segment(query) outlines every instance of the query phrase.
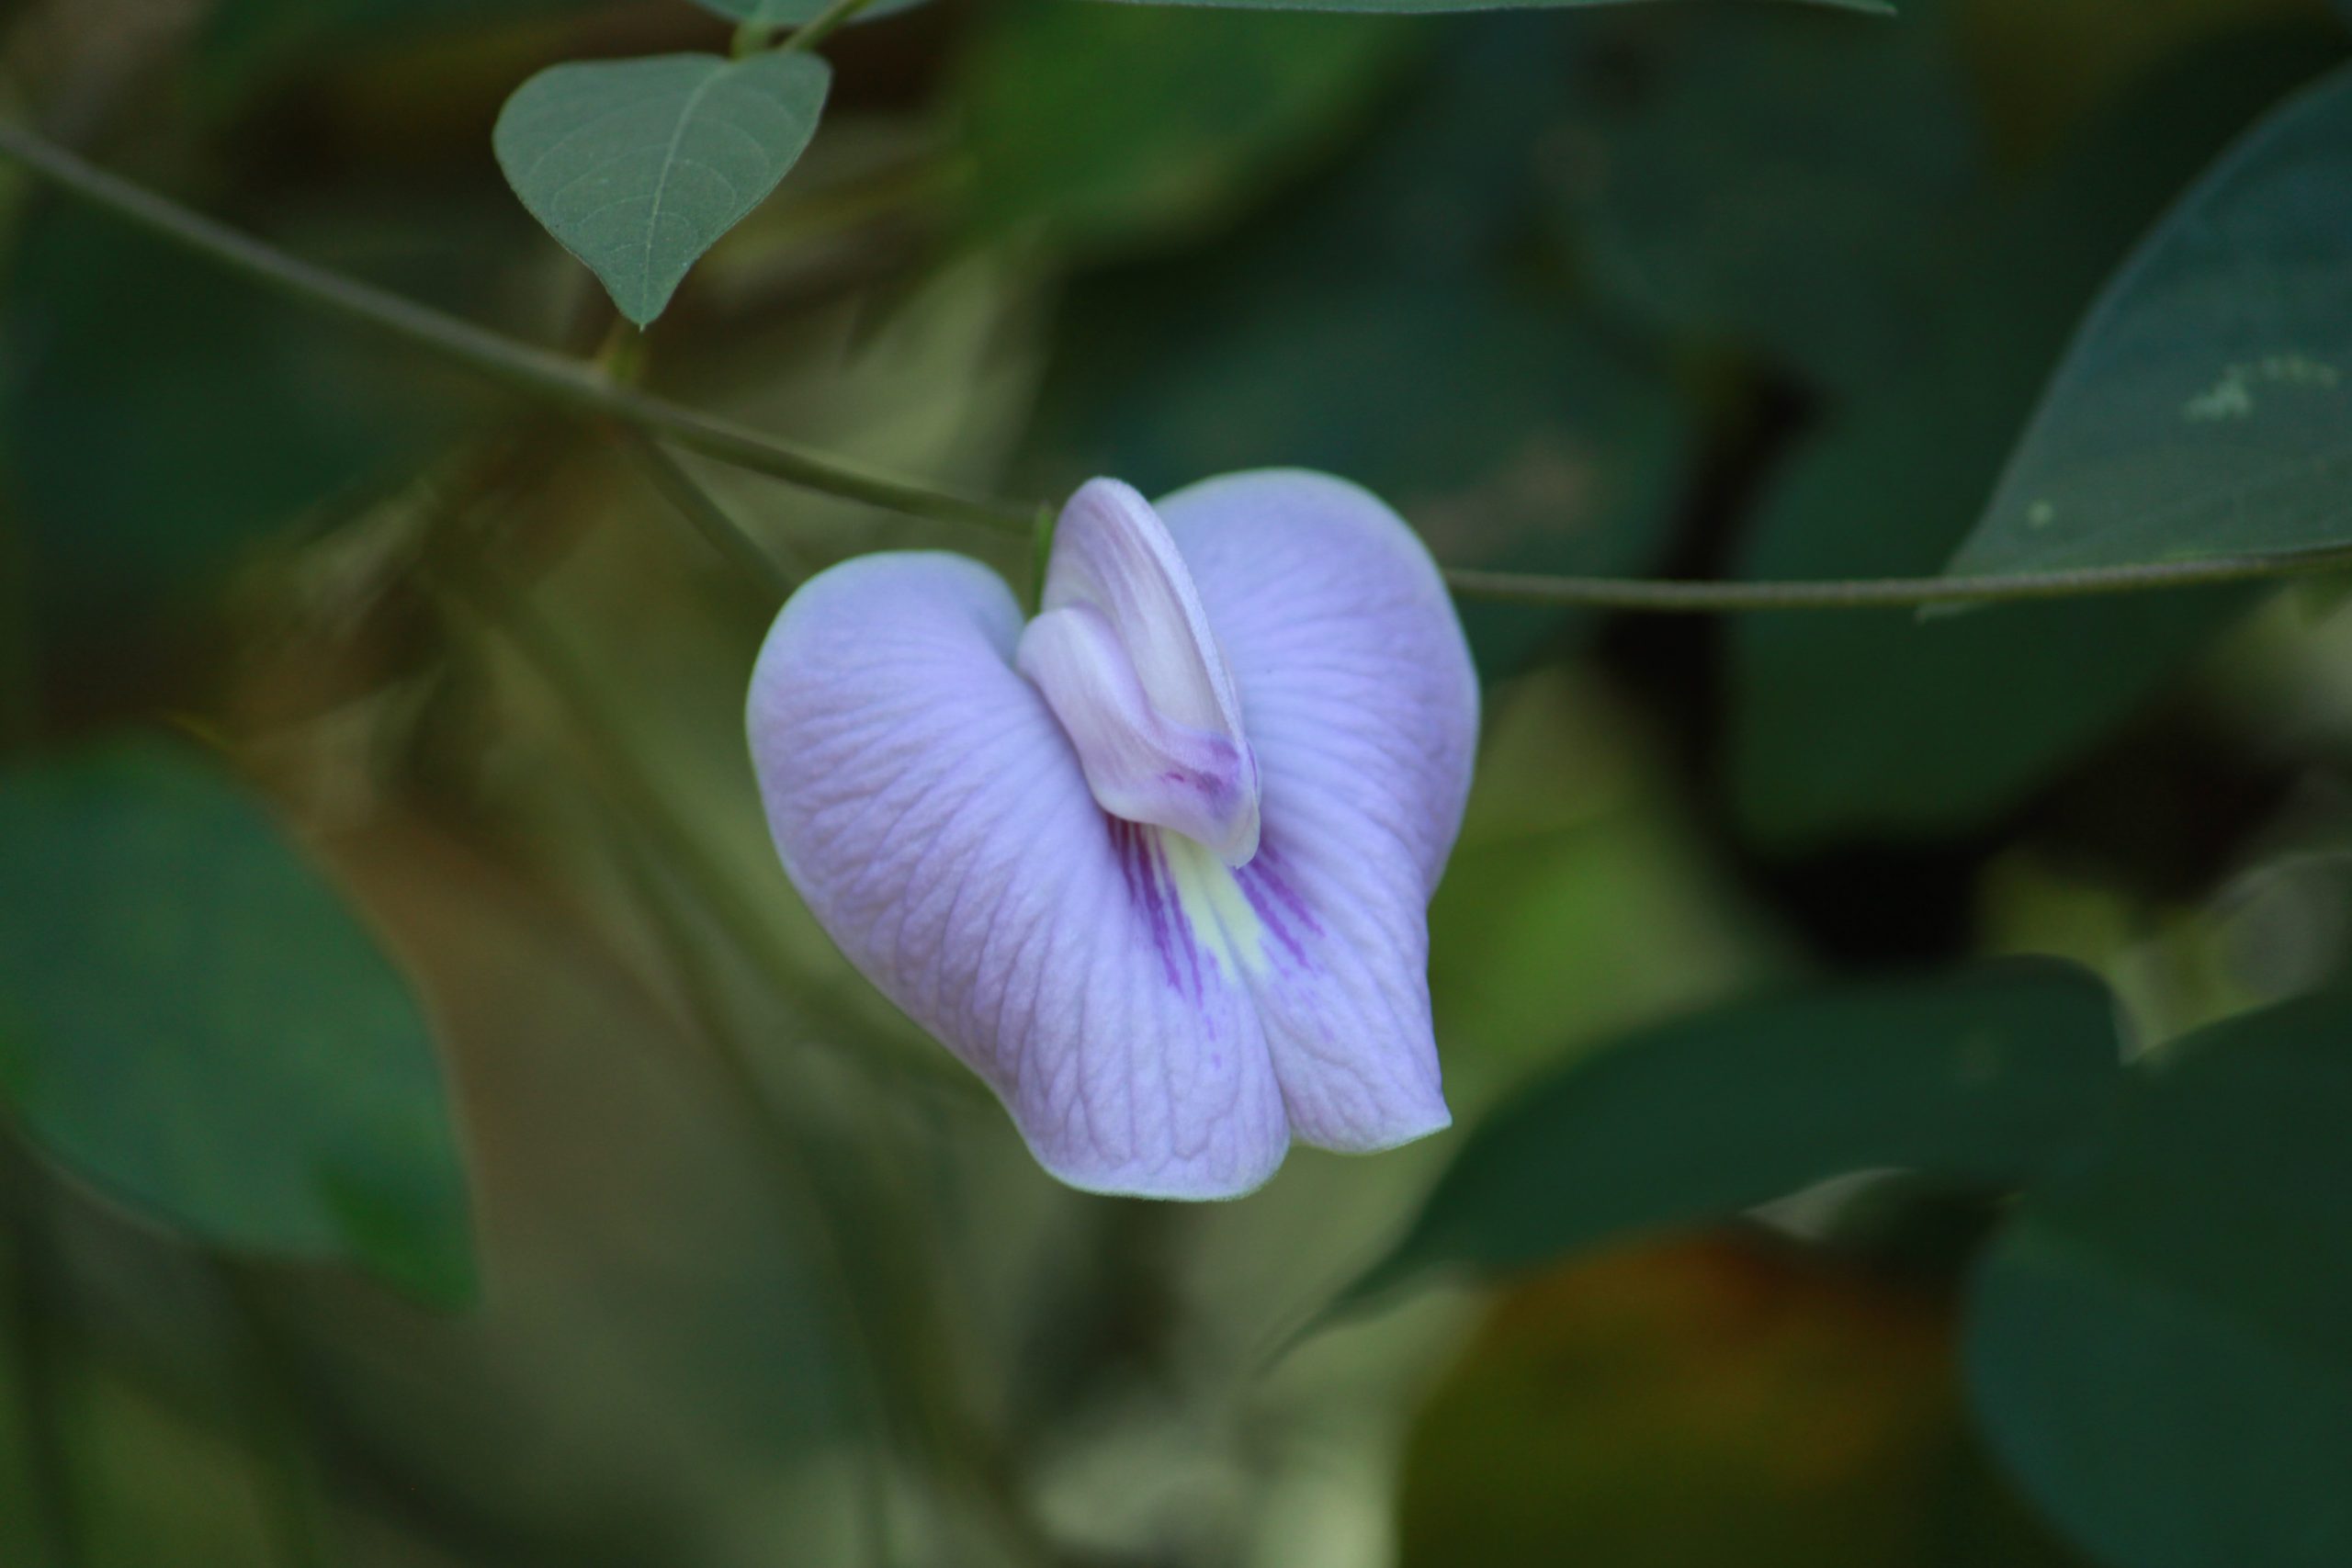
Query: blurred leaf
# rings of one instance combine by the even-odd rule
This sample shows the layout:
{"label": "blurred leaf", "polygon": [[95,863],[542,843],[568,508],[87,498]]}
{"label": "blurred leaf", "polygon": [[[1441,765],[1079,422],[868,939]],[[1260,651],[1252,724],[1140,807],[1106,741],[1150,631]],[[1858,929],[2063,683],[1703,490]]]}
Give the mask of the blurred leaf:
{"label": "blurred leaf", "polygon": [[111,220],[57,207],[33,223],[13,262],[0,366],[0,440],[6,443],[5,483],[27,525],[43,623],[85,645],[122,640],[129,619],[209,587],[239,555],[333,502],[415,460],[471,406],[387,361],[377,340],[339,333],[255,286]]}
{"label": "blurred leaf", "polygon": [[231,98],[312,51],[361,40],[393,39],[430,30],[510,21],[559,11],[583,9],[603,0],[221,0],[212,6],[191,48],[191,62],[199,88],[215,100]]}
{"label": "blurred leaf", "polygon": [[1322,17],[1246,16],[1193,6],[1158,8],[1072,6],[1061,0],[1031,0],[996,10],[963,60],[963,89],[975,159],[974,219],[998,233],[1042,230],[1059,245],[1099,252],[1212,226],[1284,177],[1363,107],[1416,32],[1408,24]]}
{"label": "blurred leaf", "polygon": [[2005,1490],[1971,1442],[1951,1371],[1949,1311],[1932,1293],[1791,1253],[1744,1247],[1717,1240],[1642,1250],[1548,1272],[1509,1292],[1423,1407],[1406,1451],[1400,1508],[1401,1561],[1410,1568],[1549,1568],[1577,1562],[1635,1568],[2049,1568],[2073,1561]]}
{"label": "blurred leaf", "polygon": [[[1528,265],[1535,188],[1527,165],[1494,149],[1535,142],[1556,111],[1564,34],[1553,17],[1508,17],[1456,25],[1432,73],[1341,166],[1217,249],[1099,276],[1075,291],[1042,423],[1074,468],[1118,473],[1151,492],[1238,468],[1292,464],[1341,472],[1374,490],[1410,518],[1443,562],[1540,571],[1640,572],[1655,561],[1684,488],[1691,424],[1661,364],[1611,336],[1557,281]],[[1506,673],[1578,616],[1544,607],[1464,603],[1463,615],[1483,671]]]}
{"label": "blurred leaf", "polygon": [[[1777,851],[1809,849],[1833,838],[1931,834],[1963,829],[2007,807],[2132,712],[2248,595],[2235,590],[1999,608],[1924,619],[1905,611],[1751,617],[1732,627],[1732,741],[1728,778],[1739,818],[1748,834]],[[1922,376],[1883,404],[1859,412],[1795,458],[1760,512],[1740,575],[1760,580],[1930,575],[1972,505],[1964,498],[1997,461],[2006,421],[1968,402],[1965,381]]]}
{"label": "blurred leaf", "polygon": [[[767,1087],[797,1131],[764,1131],[760,1105],[679,1017],[665,976],[615,937],[645,915],[645,895],[622,884],[592,893],[575,876],[441,829],[400,802],[337,846],[336,865],[425,983],[451,1068],[464,1087],[469,1146],[479,1152],[479,1223],[497,1280],[475,1312],[422,1314],[384,1295],[304,1274],[270,1279],[304,1376],[413,1501],[407,1518],[487,1527],[458,1561],[544,1568],[851,1562],[862,1502],[866,1380],[895,1375],[905,1337],[882,1297],[860,1297],[875,1316],[849,1322],[838,1270],[844,1258],[903,1258],[914,1248],[888,1208],[839,1208],[822,1195],[845,1173],[797,1131],[842,1111],[838,1083],[798,1069],[797,994],[766,992],[772,1010],[743,1013],[774,1070]],[[627,843],[628,826],[594,803],[589,770],[541,729],[525,682],[503,682],[496,711],[484,718],[502,775],[534,793],[522,806],[549,854],[586,860]],[[890,1137],[895,1170],[919,1181],[931,1145]],[[620,499],[608,482],[569,492],[592,509]],[[604,623],[617,646],[649,645],[645,627]],[[941,1537],[945,1562],[988,1561]],[[655,596],[678,619],[684,601]]]}
{"label": "blurred leaf", "polygon": [[2088,1163],[2038,1190],[1982,1264],[1973,1287],[1968,1355],[1975,1402],[1994,1445],[2050,1514],[2104,1560],[2124,1568],[2340,1568],[2352,1552],[2352,997],[2340,992],[2241,1017],[2188,1038],[2135,1077]]}
{"label": "blurred leaf", "polygon": [[401,976],[256,802],[177,749],[141,742],[0,777],[0,1090],[31,1135],[78,1172],[208,1242],[274,1254],[356,1262],[429,1301],[457,1303],[473,1291],[465,1186],[431,1035]]}
{"label": "blurred leaf", "polygon": [[[813,20],[825,10],[831,0],[694,0],[707,9],[739,21],[751,21],[772,27],[797,27]],[[924,0],[876,0],[864,6],[851,20],[851,25],[902,12],[924,2]]]}
{"label": "blurred leaf", "polygon": [[[1120,472],[1173,479],[1288,463],[1348,475],[1406,513],[1444,563],[1532,571],[1638,572],[1650,562],[1679,486],[1690,434],[1667,386],[1566,309],[1490,297],[1417,296],[1408,289],[1339,285],[1316,296],[1260,298],[1185,350],[1173,350],[1117,409]],[[1540,607],[1477,603],[1460,607],[1482,671],[1507,675],[1570,618]]]}
{"label": "blurred leaf", "polygon": [[2339,72],[2264,120],[2159,223],[2086,320],[1984,516],[1950,565],[1958,574],[2038,570],[2299,549],[2352,541],[2352,303],[2343,285],[2352,269],[2352,212],[2324,195],[2352,186],[2352,72]]}
{"label": "blurred leaf", "polygon": [[1954,232],[1985,178],[1985,159],[1966,74],[1951,39],[1950,4],[1918,0],[1891,27],[1795,10],[1634,7],[1579,28],[1571,78],[1561,85],[1562,122],[1547,133],[1544,156],[1551,212],[1609,297],[1675,333],[1731,339],[1826,386],[1862,385],[1915,355],[1941,302]]}
{"label": "blurred leaf", "polygon": [[55,1358],[43,1354],[40,1290],[28,1267],[24,1228],[14,1204],[15,1191],[0,1188],[0,1197],[12,1201],[9,1223],[0,1233],[0,1340],[16,1353],[0,1357],[0,1561],[40,1568],[57,1568],[50,1542],[57,1532],[50,1490],[44,1484],[38,1393],[24,1386],[28,1371],[36,1380],[52,1371]]}
{"label": "blurred leaf", "polygon": [[1961,33],[1991,134],[1999,141],[1999,157],[2020,165],[2043,158],[2154,70],[2196,48],[2256,24],[2290,25],[2314,22],[2325,7],[2321,0],[2147,0],[2124,7],[2107,0],[1956,0],[1955,28]]}
{"label": "blurred leaf", "polygon": [[[109,1370],[92,1368],[77,1387],[63,1426],[77,1439],[72,1460],[76,1514],[85,1523],[74,1555],[58,1568],[129,1568],[166,1562],[187,1568],[228,1568],[285,1562],[294,1537],[286,1513],[294,1507],[324,1512],[324,1498],[293,1489],[302,1484],[255,1452],[249,1434],[209,1425]],[[246,1393],[248,1401],[270,1397],[257,1388]]]}
{"label": "blurred leaf", "polygon": [[[2127,244],[2205,157],[2250,117],[2340,47],[2321,30],[2267,30],[2211,47],[2108,118],[2096,137],[2023,193],[1965,225],[1973,242],[1956,257],[1931,352],[1871,398],[1837,409],[1768,489],[1737,566],[1756,580],[1934,574],[1970,525],[2076,315]],[[1905,612],[1746,617],[1732,628],[1731,784],[1739,817],[1756,837],[1784,849],[1844,835],[1935,833],[1967,828],[2005,808],[2121,721],[2248,597],[2225,592],[2000,608],[1924,620]]]}
{"label": "blurred leaf", "polygon": [[[1447,14],[1500,9],[1569,8],[1621,3],[1621,0],[1114,0],[1124,4],[1207,4],[1248,11],[1305,10],[1391,14],[1420,13]],[[1798,0],[1798,3],[1873,14],[1893,15],[1895,8],[1890,0]]]}
{"label": "blurred leaf", "polygon": [[1860,985],[1724,1009],[1639,1034],[1532,1082],[1472,1128],[1404,1238],[1340,1298],[1359,1303],[1433,1269],[1504,1270],[1552,1259],[1632,1234],[1722,1218],[1836,1175],[1894,1166],[1987,1183],[2016,1182],[2071,1150],[2114,1081],[2119,1055],[2110,998],[2096,979],[2072,966],[2015,961],[1928,982]]}
{"label": "blurred leaf", "polygon": [[495,127],[494,146],[501,166],[523,202],[563,245],[596,273],[621,312],[641,327],[661,314],[694,262],[773,191],[814,136],[831,78],[824,60],[804,51],[767,51],[732,62],[716,56],[677,55],[558,65],[535,75],[510,97]]}
{"label": "blurred leaf", "polygon": [[1781,971],[1761,912],[1746,908],[1674,791],[1661,786],[1666,767],[1635,716],[1620,708],[1602,682],[1562,663],[1526,675],[1490,694],[1470,808],[1430,912],[1430,987],[1450,1096],[1459,1116],[1472,1111],[1481,1086],[1657,1020],[1753,991]]}
{"label": "blurred leaf", "polygon": [[[10,1568],[140,1568],[164,1562],[175,1568],[269,1568],[293,1563],[290,1509],[323,1509],[324,1503],[255,1451],[251,1433],[238,1429],[240,1411],[192,1410],[82,1353],[71,1336],[52,1333],[43,1337],[45,1386],[38,1393],[55,1426],[41,1433],[28,1417],[37,1406],[29,1390],[16,1386],[26,1368],[16,1357],[0,1357],[0,1491],[13,1505],[0,1518],[0,1550]],[[17,1502],[11,1473],[23,1475],[28,1492],[55,1463],[62,1484]],[[45,1543],[44,1510],[60,1516],[62,1540]],[[34,1442],[48,1441],[68,1450],[35,1461]],[[256,1389],[243,1395],[249,1403],[269,1396]]]}

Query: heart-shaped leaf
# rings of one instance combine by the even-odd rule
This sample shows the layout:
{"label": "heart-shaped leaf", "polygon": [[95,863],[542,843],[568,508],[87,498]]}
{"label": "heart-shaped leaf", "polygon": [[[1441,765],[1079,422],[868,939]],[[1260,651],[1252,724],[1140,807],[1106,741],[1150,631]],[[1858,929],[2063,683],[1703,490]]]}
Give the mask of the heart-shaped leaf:
{"label": "heart-shaped leaf", "polygon": [[831,83],[826,62],[804,51],[769,51],[739,61],[691,54],[559,65],[532,77],[507,101],[495,128],[494,145],[501,166],[525,205],[562,244],[594,270],[625,316],[642,326],[660,315],[694,262],[772,192],[809,143]]}
{"label": "heart-shaped leaf", "polygon": [[100,1187],[205,1242],[282,1256],[356,1262],[428,1300],[456,1303],[473,1289],[465,1185],[433,1042],[419,1007],[393,965],[254,799],[181,750],[142,743],[0,775],[0,1104],[48,1151]]}

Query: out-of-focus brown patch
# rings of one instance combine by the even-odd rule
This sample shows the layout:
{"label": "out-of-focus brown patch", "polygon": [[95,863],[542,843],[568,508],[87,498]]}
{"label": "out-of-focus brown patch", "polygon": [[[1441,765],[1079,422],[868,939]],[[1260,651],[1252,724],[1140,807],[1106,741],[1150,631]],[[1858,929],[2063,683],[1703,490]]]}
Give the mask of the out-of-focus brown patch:
{"label": "out-of-focus brown patch", "polygon": [[1508,1293],[1424,1408],[1408,1451],[1401,1508],[1407,1564],[1589,1563],[1614,1568],[1711,1568],[1717,1564],[1869,1568],[2057,1561],[1973,1465],[1953,1369],[1951,1309],[1941,1298],[1804,1255],[1717,1239],[1621,1253],[1546,1274]]}

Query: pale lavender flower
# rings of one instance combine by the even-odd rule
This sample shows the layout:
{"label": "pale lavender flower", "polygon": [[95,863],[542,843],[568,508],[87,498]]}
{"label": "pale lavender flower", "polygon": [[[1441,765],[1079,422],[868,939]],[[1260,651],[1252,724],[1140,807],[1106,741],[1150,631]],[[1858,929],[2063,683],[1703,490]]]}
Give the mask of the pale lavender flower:
{"label": "pale lavender flower", "polygon": [[888,553],[850,559],[795,593],[768,637],[752,679],[747,725],[769,820],[786,871],[820,922],[862,972],[996,1089],[1045,1168],[1090,1191],[1189,1199],[1236,1197],[1269,1178],[1294,1139],[1349,1153],[1386,1149],[1448,1125],[1426,991],[1426,908],[1457,831],[1470,779],[1477,723],[1476,680],[1451,601],[1422,544],[1385,505],[1347,482],[1310,472],[1265,470],[1205,480],[1151,506],[1125,484],[1096,479],[1061,514],[1039,615],[1026,625],[1002,581],[973,560],[944,553]]}

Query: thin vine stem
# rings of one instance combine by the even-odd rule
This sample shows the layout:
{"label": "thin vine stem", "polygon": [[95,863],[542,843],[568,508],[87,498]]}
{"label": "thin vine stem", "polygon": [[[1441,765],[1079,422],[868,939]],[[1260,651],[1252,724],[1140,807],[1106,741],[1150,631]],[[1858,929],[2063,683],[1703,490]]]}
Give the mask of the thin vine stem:
{"label": "thin vine stem", "polygon": [[785,52],[810,51],[866,8],[874,0],[832,0],[818,15],[794,31],[780,47]]}
{"label": "thin vine stem", "polygon": [[741,60],[775,48],[779,52],[808,51],[866,8],[875,0],[834,0],[777,41],[777,34],[783,30],[777,23],[763,19],[764,6],[757,6],[735,31],[730,46],[731,58]]}
{"label": "thin vine stem", "polygon": [[[1037,513],[1035,505],[946,490],[878,473],[777,440],[755,429],[614,383],[593,364],[532,346],[291,255],[105,171],[22,126],[0,121],[0,153],[85,201],[308,303],[372,324],[510,388],[584,415],[610,420],[710,457],[806,489],[920,517],[976,525],[1008,534],[1030,534]],[[1446,581],[1457,594],[1511,602],[1648,613],[1706,614],[1913,608],[2086,597],[2286,579],[2352,570],[2352,546],[2304,551],[1985,576],[1726,582],[1536,575],[1462,568],[1446,570]],[[837,0],[784,46],[845,20],[871,0]]]}
{"label": "thin vine stem", "polygon": [[761,21],[755,9],[752,16],[742,22],[736,30],[731,40],[729,52],[732,59],[740,61],[766,51],[774,45],[776,29],[774,26]]}
{"label": "thin vine stem", "polygon": [[1032,508],[909,481],[797,446],[744,425],[616,384],[593,364],[522,343],[331,269],[304,261],[101,169],[22,126],[0,121],[0,152],[76,197],[298,299],[376,326],[508,387],[579,413],[605,418],[657,434],[685,448],[806,489],[922,517],[1024,534],[1031,525]]}
{"label": "thin vine stem", "polygon": [[2352,546],[2296,552],[1999,575],[1802,581],[1675,581],[1534,575],[1457,568],[1443,569],[1444,581],[1458,594],[1510,602],[1660,614],[1725,614],[1798,611],[1912,609],[2055,600],[2204,587],[2352,570]]}
{"label": "thin vine stem", "polygon": [[630,432],[623,438],[628,456],[658,496],[695,529],[736,574],[775,604],[781,604],[805,577],[768,549],[660,443],[639,432]]}

